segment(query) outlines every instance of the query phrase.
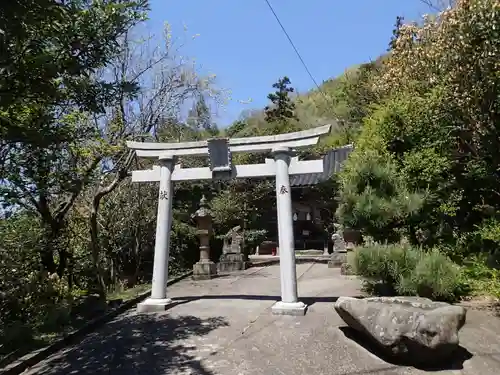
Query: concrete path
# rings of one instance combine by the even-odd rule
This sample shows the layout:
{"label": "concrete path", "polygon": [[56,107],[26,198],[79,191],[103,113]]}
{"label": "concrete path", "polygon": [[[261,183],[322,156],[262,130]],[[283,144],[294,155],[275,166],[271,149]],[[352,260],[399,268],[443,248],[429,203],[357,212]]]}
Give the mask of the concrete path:
{"label": "concrete path", "polygon": [[[204,281],[185,280],[169,288],[170,295],[177,304],[164,314],[138,315],[132,310],[116,319],[78,344],[54,355],[26,373],[39,375],[102,374],[187,375],[345,375],[378,374],[383,375],[424,374],[428,372],[410,367],[399,366],[381,360],[368,349],[351,338],[342,321],[332,308],[337,296],[355,296],[360,294],[357,278],[341,276],[338,269],[329,269],[323,264],[298,264],[297,269],[300,299],[310,306],[305,317],[273,316],[269,308],[279,299],[279,266],[252,268],[239,275]],[[487,375],[500,374],[500,320],[481,312],[469,311],[468,322],[461,332],[462,357],[454,364],[433,373],[440,374]]]}

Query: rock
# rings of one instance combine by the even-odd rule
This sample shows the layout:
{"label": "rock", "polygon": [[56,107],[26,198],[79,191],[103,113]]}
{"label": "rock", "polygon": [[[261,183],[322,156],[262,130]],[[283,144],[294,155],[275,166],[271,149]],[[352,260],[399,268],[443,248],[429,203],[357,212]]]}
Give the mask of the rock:
{"label": "rock", "polygon": [[459,346],[459,340],[458,333],[465,323],[466,317],[466,310],[462,307],[440,302],[434,302],[427,298],[411,297],[382,297],[359,299],[347,297],[340,297],[335,304],[335,309],[344,321],[353,329],[365,335],[386,354],[409,363],[432,365],[448,360]]}

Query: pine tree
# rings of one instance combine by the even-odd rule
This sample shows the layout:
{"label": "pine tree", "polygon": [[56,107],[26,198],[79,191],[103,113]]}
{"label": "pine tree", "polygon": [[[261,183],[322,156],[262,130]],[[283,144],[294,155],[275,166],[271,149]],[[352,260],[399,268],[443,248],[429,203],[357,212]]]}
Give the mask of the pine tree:
{"label": "pine tree", "polygon": [[273,88],[277,89],[274,93],[270,93],[267,97],[273,104],[265,107],[265,120],[269,123],[277,123],[283,125],[287,123],[292,119],[296,120],[295,112],[295,105],[291,100],[288,94],[294,92],[293,88],[288,86],[291,84],[290,79],[286,76],[283,77],[273,84]]}

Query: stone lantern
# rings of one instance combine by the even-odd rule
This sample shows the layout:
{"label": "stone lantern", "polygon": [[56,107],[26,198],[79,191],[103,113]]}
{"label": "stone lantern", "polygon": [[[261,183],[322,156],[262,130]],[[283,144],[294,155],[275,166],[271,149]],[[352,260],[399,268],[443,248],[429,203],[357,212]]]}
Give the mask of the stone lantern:
{"label": "stone lantern", "polygon": [[193,278],[196,280],[200,280],[211,279],[217,275],[217,267],[215,263],[210,260],[210,238],[212,231],[212,217],[209,210],[205,196],[203,196],[200,201],[199,208],[192,216],[196,223],[197,227],[197,235],[199,236],[200,246],[200,259],[193,267]]}

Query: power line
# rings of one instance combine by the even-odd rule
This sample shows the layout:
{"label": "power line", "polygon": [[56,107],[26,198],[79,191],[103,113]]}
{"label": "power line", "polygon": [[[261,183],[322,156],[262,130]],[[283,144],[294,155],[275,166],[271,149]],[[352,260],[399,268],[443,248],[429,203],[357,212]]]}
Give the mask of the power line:
{"label": "power line", "polygon": [[422,3],[426,5],[430,8],[435,10],[439,12],[441,9],[436,6],[432,1],[433,0],[418,0]]}
{"label": "power line", "polygon": [[[312,74],[297,48],[294,43],[281,21],[279,17],[275,11],[269,0],[265,0],[266,3],[282,30],[303,66],[312,81],[319,91],[323,92]],[[419,0],[420,2],[437,11],[441,10],[433,4],[432,0]]]}
{"label": "power line", "polygon": [[281,28],[295,52],[302,64],[311,79],[320,92],[322,90],[321,89],[308,67],[298,50],[292,40],[282,23],[279,18],[272,6],[269,0],[265,0],[269,8],[270,9]]}

